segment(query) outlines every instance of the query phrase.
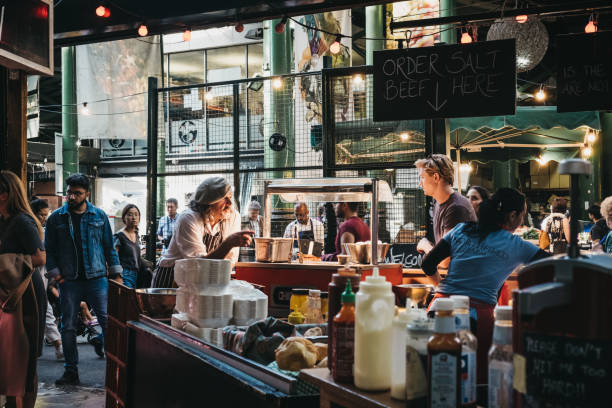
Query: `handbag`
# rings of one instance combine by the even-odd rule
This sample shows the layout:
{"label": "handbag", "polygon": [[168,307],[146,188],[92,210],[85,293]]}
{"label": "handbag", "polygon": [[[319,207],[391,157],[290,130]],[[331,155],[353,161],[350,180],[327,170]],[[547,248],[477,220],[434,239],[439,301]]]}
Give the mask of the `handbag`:
{"label": "handbag", "polygon": [[550,248],[550,240],[547,232],[542,230],[541,230],[539,234],[539,243],[538,245],[540,249],[548,251]]}

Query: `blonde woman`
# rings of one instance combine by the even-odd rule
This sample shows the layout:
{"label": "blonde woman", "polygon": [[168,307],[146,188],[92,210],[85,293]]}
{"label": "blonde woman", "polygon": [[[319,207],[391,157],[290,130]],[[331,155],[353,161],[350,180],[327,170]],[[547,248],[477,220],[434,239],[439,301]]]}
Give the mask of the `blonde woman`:
{"label": "blonde woman", "polygon": [[612,196],[608,196],[601,204],[601,214],[606,221],[608,227],[611,231],[608,232],[606,236],[601,239],[600,243],[602,248],[604,252],[608,253],[612,253]]}
{"label": "blonde woman", "polygon": [[[0,318],[0,395],[8,395],[8,406],[34,407],[37,390],[36,360],[41,355],[47,302],[43,280],[39,273],[31,273],[33,291],[28,287],[21,298],[23,314],[23,323],[20,327],[24,328],[27,340],[14,331],[17,327],[10,325],[10,320]],[[26,197],[25,189],[21,180],[13,172],[2,170],[0,174],[0,254],[21,254],[30,256],[33,268],[45,265],[46,257],[43,241],[43,229],[37,218],[32,212]],[[10,290],[0,287],[0,295],[6,295]]]}

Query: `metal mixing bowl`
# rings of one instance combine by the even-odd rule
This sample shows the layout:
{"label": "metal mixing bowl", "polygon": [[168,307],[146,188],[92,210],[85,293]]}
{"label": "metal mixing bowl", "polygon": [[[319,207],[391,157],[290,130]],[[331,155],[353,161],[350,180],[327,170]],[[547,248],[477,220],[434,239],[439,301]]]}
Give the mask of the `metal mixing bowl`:
{"label": "metal mixing bowl", "polygon": [[[399,285],[394,285],[393,290],[396,296],[396,304],[401,307],[425,307],[428,296],[433,292],[434,288],[432,285],[422,284],[403,284]],[[411,299],[411,304],[406,305],[407,299]]]}
{"label": "metal mixing bowl", "polygon": [[[345,243],[345,252],[351,256],[351,262],[359,264],[371,264],[371,243],[360,242],[358,243]],[[384,261],[385,258],[391,244],[385,243],[380,243],[377,245],[378,259],[379,263]]]}
{"label": "metal mixing bowl", "polygon": [[153,318],[170,318],[173,312],[176,302],[176,288],[147,288],[145,289],[136,289],[135,292],[137,302],[141,312],[146,315]]}

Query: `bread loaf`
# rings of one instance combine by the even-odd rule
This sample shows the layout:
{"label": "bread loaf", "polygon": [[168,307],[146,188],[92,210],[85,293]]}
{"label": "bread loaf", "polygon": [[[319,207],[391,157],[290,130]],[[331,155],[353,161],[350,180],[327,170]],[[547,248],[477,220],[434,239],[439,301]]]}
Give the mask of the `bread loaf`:
{"label": "bread loaf", "polygon": [[283,370],[298,371],[302,369],[315,367],[314,366],[317,360],[317,350],[314,344],[310,341],[304,338],[296,337],[289,337],[282,342],[277,349],[275,356],[278,367]]}

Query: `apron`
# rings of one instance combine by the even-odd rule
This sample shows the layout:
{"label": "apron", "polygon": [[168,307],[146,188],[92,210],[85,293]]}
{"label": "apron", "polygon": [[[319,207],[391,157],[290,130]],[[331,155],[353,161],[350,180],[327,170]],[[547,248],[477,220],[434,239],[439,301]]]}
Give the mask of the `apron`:
{"label": "apron", "polygon": [[[174,266],[165,267],[161,267],[158,261],[151,286],[153,288],[169,288],[176,287],[176,283],[174,281]],[[220,226],[220,230],[214,235],[207,232],[204,235],[202,240],[207,250],[207,254],[209,254],[218,248],[221,244],[223,240],[223,221]]]}
{"label": "apron", "polygon": [[[313,224],[311,219],[309,219],[310,225],[310,230],[300,231],[297,234],[298,237],[300,242],[314,241],[315,240],[314,235],[314,229]],[[298,248],[298,244],[297,240],[294,239],[294,248]],[[294,232],[297,230],[297,226],[300,222],[297,222],[295,227]]]}

